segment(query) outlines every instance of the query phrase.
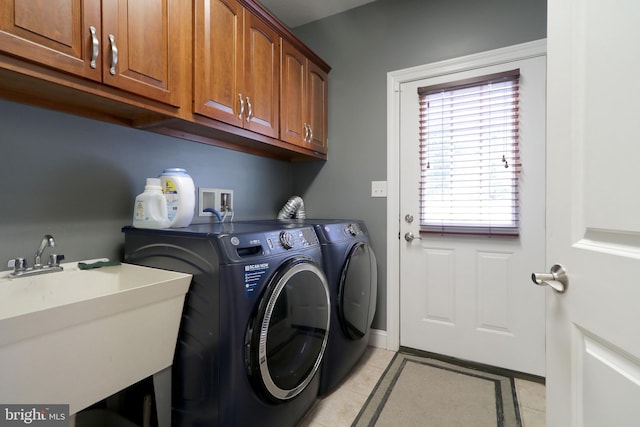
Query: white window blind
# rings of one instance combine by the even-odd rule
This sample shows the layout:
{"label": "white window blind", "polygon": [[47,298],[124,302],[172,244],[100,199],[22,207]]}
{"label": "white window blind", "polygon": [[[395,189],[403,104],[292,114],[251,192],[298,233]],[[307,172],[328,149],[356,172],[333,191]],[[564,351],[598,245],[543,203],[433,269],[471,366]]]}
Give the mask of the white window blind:
{"label": "white window blind", "polygon": [[420,107],[420,152],[421,168],[420,207],[421,231],[448,234],[518,235],[519,213],[518,178],[521,167],[519,153],[518,128],[519,114],[519,69],[506,72],[445,84],[418,88]]}

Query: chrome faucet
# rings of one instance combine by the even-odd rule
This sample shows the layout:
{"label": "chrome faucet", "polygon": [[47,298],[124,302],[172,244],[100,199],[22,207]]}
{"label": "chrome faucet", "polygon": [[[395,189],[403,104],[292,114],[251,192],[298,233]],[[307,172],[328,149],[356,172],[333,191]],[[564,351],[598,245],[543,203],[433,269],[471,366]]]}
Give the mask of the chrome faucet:
{"label": "chrome faucet", "polygon": [[50,273],[51,272],[62,271],[64,267],[60,266],[60,261],[64,260],[64,255],[54,254],[50,254],[48,264],[42,266],[41,259],[44,250],[48,247],[55,247],[55,241],[53,236],[47,234],[43,238],[36,252],[33,267],[29,268],[28,269],[26,260],[23,258],[17,258],[13,259],[8,262],[8,267],[13,268],[13,272],[10,274],[12,277]]}
{"label": "chrome faucet", "polygon": [[34,268],[41,268],[42,266],[41,261],[41,257],[44,251],[48,247],[55,247],[55,241],[53,236],[47,234],[43,238],[37,251],[35,255]]}

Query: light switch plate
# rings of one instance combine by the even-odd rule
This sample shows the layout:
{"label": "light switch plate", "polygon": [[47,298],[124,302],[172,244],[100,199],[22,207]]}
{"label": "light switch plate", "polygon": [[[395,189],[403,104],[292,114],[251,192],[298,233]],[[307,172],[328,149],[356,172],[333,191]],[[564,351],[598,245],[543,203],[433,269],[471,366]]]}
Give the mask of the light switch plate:
{"label": "light switch plate", "polygon": [[371,197],[387,197],[387,181],[372,181],[371,184]]}

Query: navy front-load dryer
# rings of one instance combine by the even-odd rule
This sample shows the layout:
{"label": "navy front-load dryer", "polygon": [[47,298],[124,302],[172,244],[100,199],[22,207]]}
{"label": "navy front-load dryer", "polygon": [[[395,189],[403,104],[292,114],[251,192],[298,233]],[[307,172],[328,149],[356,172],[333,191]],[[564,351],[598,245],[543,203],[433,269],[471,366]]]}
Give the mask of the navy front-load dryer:
{"label": "navy front-load dryer", "polygon": [[280,228],[285,224],[290,227],[305,225],[313,225],[322,248],[323,267],[329,282],[331,301],[331,329],[322,367],[319,395],[323,396],[331,392],[346,378],[365,351],[369,341],[371,324],[375,313],[377,293],[377,264],[374,252],[370,245],[368,233],[365,223],[360,220],[318,219],[286,219],[284,220],[267,220],[256,222],[260,224],[271,224],[275,229]]}
{"label": "navy front-load dryer", "polygon": [[371,324],[376,310],[377,286],[377,264],[374,252],[370,245],[367,229],[363,221],[320,220],[316,220],[315,229],[322,248],[324,268],[329,281],[331,298],[333,303],[331,320],[332,325],[321,373],[321,381],[319,391],[320,396],[326,395],[333,390],[346,378],[363,354],[369,342]]}
{"label": "navy front-load dryer", "polygon": [[322,260],[321,247],[312,226],[302,226],[276,230],[271,226],[237,222],[217,224],[200,224],[178,229],[150,230],[125,227],[125,261],[132,263],[194,274],[186,298],[172,370],[172,425],[193,427],[204,426],[294,426],[316,401],[320,382],[319,369],[327,343],[331,316],[329,290],[326,276],[321,268]]}

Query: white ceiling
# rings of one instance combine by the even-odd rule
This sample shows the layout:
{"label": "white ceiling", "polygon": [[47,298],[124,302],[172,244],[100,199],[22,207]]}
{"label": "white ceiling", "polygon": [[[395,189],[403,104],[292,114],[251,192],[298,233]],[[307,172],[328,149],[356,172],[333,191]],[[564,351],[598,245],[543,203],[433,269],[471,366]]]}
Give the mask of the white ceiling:
{"label": "white ceiling", "polygon": [[369,3],[376,0],[259,0],[259,2],[288,27],[292,28],[329,16]]}

